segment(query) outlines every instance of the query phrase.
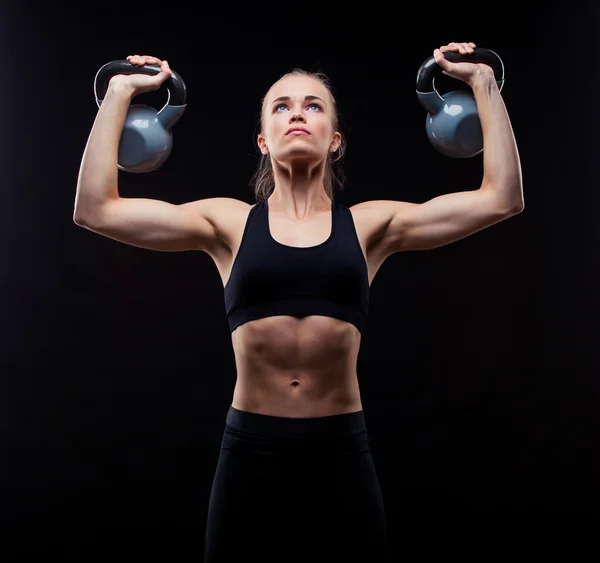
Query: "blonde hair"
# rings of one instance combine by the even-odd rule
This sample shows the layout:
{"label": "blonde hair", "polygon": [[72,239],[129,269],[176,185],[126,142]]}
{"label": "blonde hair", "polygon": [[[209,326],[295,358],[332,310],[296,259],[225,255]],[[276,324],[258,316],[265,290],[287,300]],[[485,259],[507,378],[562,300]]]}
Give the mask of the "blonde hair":
{"label": "blonde hair", "polygon": [[[261,153],[258,166],[253,175],[251,181],[255,197],[257,203],[264,201],[273,193],[275,183],[270,155]],[[344,176],[340,161],[346,151],[346,141],[341,131],[341,142],[336,152],[328,154],[324,179],[324,188],[328,196],[332,199],[334,189],[343,189],[344,181]],[[334,131],[339,131],[339,113],[333,93],[333,89],[329,79],[323,72],[315,72],[296,68],[281,76],[279,80],[291,76],[308,76],[320,82],[327,90],[331,99],[333,109],[332,126]],[[258,126],[262,134],[263,130],[265,108],[267,94],[262,98],[261,114]]]}

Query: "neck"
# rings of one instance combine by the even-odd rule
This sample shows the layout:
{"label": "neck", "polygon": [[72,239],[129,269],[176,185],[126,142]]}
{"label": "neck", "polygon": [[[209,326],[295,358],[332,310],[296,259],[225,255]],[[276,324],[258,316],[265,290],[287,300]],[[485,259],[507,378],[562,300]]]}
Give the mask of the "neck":
{"label": "neck", "polygon": [[319,212],[329,212],[331,208],[331,200],[324,189],[324,166],[321,164],[313,168],[305,166],[298,166],[284,167],[276,163],[273,165],[275,184],[274,190],[269,199],[269,208],[275,212],[279,212],[296,219],[304,219]]}

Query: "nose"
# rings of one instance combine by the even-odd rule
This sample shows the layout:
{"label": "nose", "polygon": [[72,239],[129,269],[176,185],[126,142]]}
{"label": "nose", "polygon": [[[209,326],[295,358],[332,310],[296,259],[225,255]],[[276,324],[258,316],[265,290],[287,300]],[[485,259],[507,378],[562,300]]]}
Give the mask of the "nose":
{"label": "nose", "polygon": [[290,122],[292,123],[301,122],[305,122],[305,120],[304,116],[301,112],[297,111],[295,111],[290,118]]}

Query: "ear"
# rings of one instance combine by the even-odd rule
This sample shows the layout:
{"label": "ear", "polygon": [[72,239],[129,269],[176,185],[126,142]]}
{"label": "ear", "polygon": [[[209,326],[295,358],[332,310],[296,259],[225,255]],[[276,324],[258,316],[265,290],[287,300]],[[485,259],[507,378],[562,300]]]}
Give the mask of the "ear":
{"label": "ear", "polygon": [[265,138],[261,135],[259,134],[257,138],[257,143],[261,152],[261,153],[265,155],[270,153],[269,152],[268,147],[267,147]]}
{"label": "ear", "polygon": [[330,146],[330,152],[334,152],[338,149],[341,144],[342,140],[342,136],[339,132],[335,132],[331,143]]}

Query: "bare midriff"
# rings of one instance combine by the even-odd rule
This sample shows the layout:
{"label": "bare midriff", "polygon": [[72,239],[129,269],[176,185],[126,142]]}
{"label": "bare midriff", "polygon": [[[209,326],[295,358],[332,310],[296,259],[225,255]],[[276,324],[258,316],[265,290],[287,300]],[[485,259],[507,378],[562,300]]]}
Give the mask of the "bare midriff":
{"label": "bare midriff", "polygon": [[356,369],[361,337],[360,333],[354,325],[338,319],[321,316],[310,316],[301,318],[289,316],[276,316],[250,321],[236,328],[231,334],[237,370],[237,379],[233,395],[232,406],[237,409],[267,415],[298,418],[303,417],[319,417],[360,411],[362,407]]}

